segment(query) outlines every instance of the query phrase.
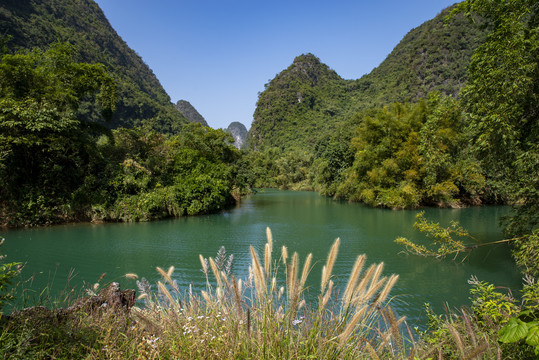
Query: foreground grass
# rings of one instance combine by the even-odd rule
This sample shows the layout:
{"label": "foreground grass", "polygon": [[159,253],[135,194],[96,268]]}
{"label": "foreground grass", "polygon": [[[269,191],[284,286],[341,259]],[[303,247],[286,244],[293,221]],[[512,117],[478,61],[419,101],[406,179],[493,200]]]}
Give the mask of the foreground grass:
{"label": "foreground grass", "polygon": [[[317,301],[307,304],[304,298],[304,287],[311,270],[312,256],[308,255],[301,266],[298,254],[289,255],[286,247],[274,251],[271,233],[268,228],[267,241],[261,258],[251,246],[251,262],[248,279],[237,279],[231,273],[224,251],[215,258],[200,259],[207,280],[206,289],[199,294],[181,290],[171,277],[174,267],[166,270],[156,268],[163,278],[153,288],[144,278],[137,282],[139,293],[137,306],[94,302],[96,295],[89,297],[68,309],[50,309],[36,307],[14,313],[0,320],[0,357],[14,359],[448,359],[533,359],[536,355],[532,347],[516,343],[500,345],[497,334],[503,323],[519,312],[519,308],[486,284],[477,282],[474,312],[453,313],[446,318],[430,313],[430,330],[422,334],[417,344],[403,318],[397,317],[388,304],[389,293],[398,279],[397,275],[383,276],[383,263],[366,266],[366,255],[358,255],[343,293],[336,293],[332,279],[332,270],[338,255],[339,239],[332,245],[323,272]],[[538,289],[534,282],[528,289],[528,309],[537,309]],[[130,278],[137,279],[136,274],[125,274]]]}
{"label": "foreground grass", "polygon": [[[405,338],[402,333],[405,318],[397,318],[387,303],[388,296],[399,276],[383,276],[383,263],[365,267],[366,259],[364,255],[358,257],[342,296],[336,296],[331,271],[338,255],[339,239],[332,246],[322,273],[321,289],[316,306],[308,305],[304,298],[304,286],[311,270],[312,257],[309,253],[301,266],[297,252],[288,257],[287,248],[274,251],[271,233],[268,228],[264,254],[260,257],[251,246],[251,262],[248,279],[236,279],[227,269],[224,259],[200,259],[207,281],[207,288],[199,294],[180,290],[171,276],[173,267],[167,271],[157,268],[163,279],[156,284],[157,291],[144,279],[138,281],[140,306],[125,308],[101,306],[95,310],[82,308],[68,313],[35,308],[17,313],[4,320],[0,337],[0,356],[14,358],[155,359],[159,358],[218,359],[331,359],[386,358],[405,357]],[[132,278],[136,278],[136,274],[127,274]]]}

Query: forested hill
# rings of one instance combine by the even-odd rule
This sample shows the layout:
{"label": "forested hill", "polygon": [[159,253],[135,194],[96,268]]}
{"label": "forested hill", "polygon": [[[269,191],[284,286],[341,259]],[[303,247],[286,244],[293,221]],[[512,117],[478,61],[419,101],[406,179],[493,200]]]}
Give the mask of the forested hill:
{"label": "forested hill", "polygon": [[485,36],[485,31],[462,16],[456,16],[446,22],[448,8],[433,19],[410,31],[379,66],[370,73],[357,80],[345,80],[312,54],[298,56],[290,67],[280,73],[266,85],[265,90],[260,94],[254,115],[254,119],[249,135],[249,144],[252,149],[275,147],[282,149],[301,148],[312,149],[318,140],[346,124],[355,111],[376,106],[381,106],[396,102],[414,101],[425,97],[428,92],[433,91],[455,95],[466,80],[466,70],[473,52],[482,42]]}
{"label": "forested hill", "polygon": [[381,64],[370,73],[357,80],[354,85],[358,90],[354,94],[357,106],[364,107],[370,105],[383,105],[393,102],[415,101],[425,97],[430,91],[438,91],[445,95],[457,95],[467,76],[467,68],[474,50],[483,42],[486,36],[486,30],[478,25],[482,22],[477,19],[475,24],[463,15],[453,16],[450,20],[446,18],[451,8],[448,8],[432,19],[413,29],[406,35]]}
{"label": "forested hill", "polygon": [[252,126],[249,132],[249,141],[251,148],[276,147],[283,149],[294,147],[300,148],[313,143],[319,134],[328,132],[339,122],[343,120],[350,103],[350,94],[347,90],[347,82],[312,54],[305,54],[295,58],[292,64],[285,70],[280,73],[266,85],[265,89],[259,96]]}
{"label": "forested hill", "polygon": [[[73,43],[76,49],[75,61],[93,63],[103,63],[114,78],[118,86],[119,100],[115,114],[108,126],[112,127],[146,125],[161,132],[176,133],[187,120],[175,109],[169,97],[151,70],[143,61],[122,39],[111,26],[99,6],[92,0],[3,0],[0,4],[0,35],[8,40],[7,45],[10,50],[37,48],[45,49],[52,43],[57,41]],[[85,118],[98,119],[97,114],[92,114],[89,106],[81,109]]]}

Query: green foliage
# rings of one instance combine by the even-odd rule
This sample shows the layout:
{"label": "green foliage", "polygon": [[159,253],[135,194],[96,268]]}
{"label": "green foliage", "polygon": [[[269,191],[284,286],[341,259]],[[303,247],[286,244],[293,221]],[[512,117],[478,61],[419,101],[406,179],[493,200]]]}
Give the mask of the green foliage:
{"label": "green foliage", "polygon": [[[428,305],[426,309],[429,320],[429,328],[425,331],[420,333],[420,342],[416,352],[423,358],[431,356],[451,359],[474,358],[489,359],[493,358],[514,359],[537,359],[536,334],[537,311],[539,302],[538,292],[539,288],[533,278],[527,277],[523,292],[523,301],[520,305],[511,295],[500,292],[495,286],[472,277],[469,282],[472,286],[470,291],[472,303],[472,314],[464,309],[458,312],[451,310],[445,317],[435,314]],[[529,338],[530,344],[525,341]]]}
{"label": "green foliage", "polygon": [[[2,315],[2,309],[6,302],[14,298],[9,288],[12,283],[13,279],[20,273],[21,268],[21,264],[15,262],[9,263],[5,262],[6,255],[0,255],[0,319]],[[0,241],[0,248],[3,243],[6,240],[2,238]]]}
{"label": "green foliage", "polygon": [[361,201],[372,206],[383,206],[393,208],[413,208],[422,205],[453,206],[463,203],[480,203],[484,185],[484,179],[477,161],[470,157],[466,145],[466,138],[462,131],[464,126],[457,100],[434,93],[430,95],[427,101],[422,101],[415,104],[393,104],[382,109],[374,109],[356,114],[358,126],[351,140],[351,149],[355,154],[352,165],[347,169],[339,169],[340,176],[334,179],[335,196],[353,201]]}
{"label": "green foliage", "polygon": [[503,324],[507,322],[509,318],[516,314],[518,309],[515,304],[515,300],[507,295],[498,292],[493,284],[489,284],[479,280],[473,276],[469,282],[473,286],[470,292],[472,296],[472,310],[476,317],[479,324],[486,326],[489,324]]}
{"label": "green foliage", "polygon": [[78,119],[76,114],[82,100],[94,98],[95,107],[108,117],[115,110],[116,94],[114,82],[101,65],[92,65],[73,62],[73,49],[70,45],[57,43],[44,51],[2,55],[0,66],[0,150],[0,196],[4,221],[27,224],[54,222],[57,217],[66,216],[71,195],[83,181],[88,172],[88,167],[95,155],[92,144],[92,133],[99,129]]}
{"label": "green foliage", "polygon": [[537,275],[538,242],[537,229],[539,221],[539,124],[536,117],[539,112],[538,90],[539,82],[539,8],[536,1],[530,0],[499,1],[489,0],[468,0],[458,5],[454,12],[475,13],[485,18],[490,30],[484,44],[477,49],[470,64],[470,75],[468,83],[462,92],[463,101],[469,126],[467,131],[471,134],[473,149],[484,168],[488,168],[488,178],[489,186],[496,189],[514,204],[514,213],[505,220],[506,232],[512,236],[524,236],[517,244],[517,262]]}
{"label": "green foliage", "polygon": [[527,234],[515,241],[515,245],[513,250],[513,254],[517,263],[521,268],[523,273],[526,273],[539,278],[539,229],[534,229],[531,234]]}
{"label": "green foliage", "polygon": [[246,179],[236,178],[240,154],[233,146],[231,136],[221,130],[214,130],[197,125],[186,125],[180,135],[168,136],[146,128],[120,129],[110,132],[94,123],[89,123],[78,118],[79,109],[92,98],[105,115],[110,116],[114,109],[116,94],[113,81],[101,65],[90,65],[73,61],[73,46],[57,43],[48,50],[3,56],[0,65],[0,127],[0,194],[3,225],[14,226],[44,224],[74,220],[103,220],[144,221],[171,216],[191,215],[221,210],[233,202],[232,190],[237,197],[245,194],[249,186]]}
{"label": "green foliage", "polygon": [[428,237],[432,239],[432,243],[428,245],[420,245],[402,237],[397,238],[395,242],[405,246],[408,252],[414,254],[424,256],[432,256],[438,258],[442,258],[454,254],[456,259],[458,254],[468,249],[461,239],[463,238],[472,239],[469,233],[458,224],[458,222],[453,221],[449,227],[445,228],[438,223],[429,222],[425,217],[423,212],[419,212],[416,216],[416,221],[413,226]]}
{"label": "green foliage", "polygon": [[469,125],[474,141],[473,145],[481,160],[489,170],[489,177],[492,184],[501,188],[513,201],[521,203],[518,207],[519,211],[509,222],[509,230],[514,234],[524,234],[538,225],[539,221],[537,198],[539,182],[537,175],[539,153],[538,142],[539,136],[538,111],[539,45],[538,8],[536,2],[528,0],[508,1],[483,1],[465,1],[457,7],[456,11],[477,13],[486,19],[491,29],[485,42],[474,54],[470,67],[470,79],[463,91],[463,98],[469,120]]}
{"label": "green foliage", "polygon": [[524,278],[526,282],[523,288],[523,305],[520,312],[516,316],[512,318],[498,331],[499,341],[503,343],[525,343],[534,348],[535,355],[539,355],[539,285],[533,277],[528,276]]}
{"label": "green foliage", "polygon": [[335,130],[344,119],[346,109],[350,106],[349,97],[346,93],[345,81],[326,65],[322,64],[318,58],[311,54],[305,54],[295,58],[292,65],[288,69],[284,70],[268,83],[264,92],[260,93],[251,128],[248,135],[249,147],[254,150],[262,150],[269,147],[273,147],[283,150],[298,148],[310,151],[321,136],[325,136]]}
{"label": "green foliage", "polygon": [[101,206],[94,205],[93,218],[104,220],[145,221],[167,217],[175,217],[220,211],[235,201],[232,193],[234,189],[241,195],[248,191],[249,184],[246,179],[238,177],[241,153],[231,145],[229,135],[223,131],[203,127],[198,124],[186,125],[181,135],[169,136],[153,132],[149,133],[140,129],[119,129],[113,131],[113,145],[106,142],[102,145],[107,154],[116,154],[111,160],[111,172],[107,186],[108,190],[107,195],[102,199]]}

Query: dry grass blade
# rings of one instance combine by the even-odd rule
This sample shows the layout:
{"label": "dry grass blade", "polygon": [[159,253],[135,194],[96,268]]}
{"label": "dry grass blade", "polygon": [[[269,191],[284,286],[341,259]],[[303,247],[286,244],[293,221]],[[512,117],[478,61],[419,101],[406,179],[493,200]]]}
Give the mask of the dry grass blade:
{"label": "dry grass blade", "polygon": [[322,269],[321,280],[321,294],[324,294],[322,286],[323,286],[324,281],[326,278],[327,268],[325,264]]}
{"label": "dry grass blade", "polygon": [[271,264],[271,245],[268,243],[265,244],[264,262],[264,266],[266,278],[268,278],[270,274]]}
{"label": "dry grass blade", "polygon": [[371,287],[378,282],[378,280],[382,273],[384,267],[384,263],[382,261],[381,263],[377,265],[371,280]]}
{"label": "dry grass blade", "polygon": [[234,297],[236,304],[237,309],[240,316],[242,315],[242,307],[241,298],[240,289],[237,283],[235,276],[232,276],[232,286],[234,294]]}
{"label": "dry grass blade", "polygon": [[166,297],[170,304],[170,305],[174,305],[175,303],[174,299],[166,287],[162,282],[158,281],[157,283],[159,291]]}
{"label": "dry grass blade", "polygon": [[312,259],[312,253],[310,253],[307,257],[305,262],[300,280],[299,288],[298,286],[299,291],[303,291],[302,290],[306,282],[308,275],[310,271],[311,267],[310,267]]}
{"label": "dry grass blade", "polygon": [[474,347],[474,348],[468,355],[466,359],[474,359],[476,358],[483,353],[488,349],[488,343],[486,342],[484,342],[478,346]]}
{"label": "dry grass blade", "polygon": [[464,344],[461,337],[459,333],[453,325],[449,323],[447,323],[447,327],[455,342],[462,356],[462,358],[466,358],[466,353],[464,348]]}
{"label": "dry grass blade", "polygon": [[125,277],[125,278],[129,279],[134,280],[138,279],[138,275],[133,273],[128,273],[124,275]]}
{"label": "dry grass blade", "polygon": [[298,269],[298,255],[295,251],[292,258],[292,262],[289,266],[287,274],[287,282],[288,298],[290,301],[293,299],[296,292],[297,281]]}
{"label": "dry grass blade", "polygon": [[370,287],[364,295],[364,301],[370,301],[387,280],[387,279],[388,278],[384,277],[383,278],[379,280],[375,283],[371,283]]}
{"label": "dry grass blade", "polygon": [[347,325],[344,330],[340,335],[340,346],[343,346],[348,340],[350,336],[350,335],[364,315],[366,310],[367,310],[367,307],[363,307],[357,311],[356,312],[350,321]]}
{"label": "dry grass blade", "polygon": [[170,266],[168,270],[167,269],[167,274],[169,278],[171,278],[175,268],[173,267],[175,266]]}
{"label": "dry grass blade", "polygon": [[391,290],[396,283],[399,277],[399,275],[392,274],[386,284],[384,288],[380,293],[376,301],[376,305],[378,305],[384,302],[389,294]]}
{"label": "dry grass blade", "polygon": [[322,298],[322,300],[319,305],[319,312],[322,312],[325,308],[326,307],[329,300],[330,299],[334,283],[331,279],[328,283],[328,287],[325,294]]}
{"label": "dry grass blade", "polygon": [[375,360],[379,360],[380,359],[375,350],[370,344],[371,343],[366,342],[365,348],[366,347],[369,353],[371,359]]}
{"label": "dry grass blade", "polygon": [[171,284],[172,284],[173,281],[169,274],[162,269],[163,268],[157,267],[156,268],[156,269],[161,275],[165,280]]}
{"label": "dry grass blade", "polygon": [[145,315],[144,312],[139,309],[135,308],[131,308],[131,313],[140,320],[144,324],[147,329],[154,333],[158,333],[162,331],[160,325]]}
{"label": "dry grass blade", "polygon": [[358,281],[359,276],[363,267],[366,257],[364,254],[357,257],[352,271],[351,275],[344,292],[343,299],[344,303],[342,308],[348,308]]}
{"label": "dry grass blade", "polygon": [[201,294],[202,296],[205,300],[208,305],[212,304],[212,301],[210,295],[205,291],[201,291]]}
{"label": "dry grass blade", "polygon": [[265,296],[266,290],[266,283],[263,270],[258,259],[256,252],[252,246],[250,246],[250,250],[252,259],[252,266],[254,274],[255,285],[256,289],[257,295],[261,300]]}
{"label": "dry grass blade", "polygon": [[352,300],[355,306],[359,307],[360,306],[365,302],[364,299],[364,295],[367,285],[369,282],[375,269],[375,265],[373,263],[367,270],[360,281],[358,285],[354,291],[354,294]]}
{"label": "dry grass blade", "polygon": [[207,267],[207,263],[201,254],[199,254],[199,258],[201,263],[202,269],[205,275],[206,274],[207,274],[208,269]]}
{"label": "dry grass blade", "polygon": [[325,271],[323,271],[323,276],[321,284],[321,292],[324,293],[325,288],[331,276],[333,267],[338,253],[338,249],[340,244],[340,238],[337,238],[332,246],[328,256],[327,262],[325,267]]}
{"label": "dry grass blade", "polygon": [[477,345],[477,340],[475,334],[475,332],[473,331],[471,322],[469,317],[467,313],[464,309],[461,309],[462,314],[462,318],[465,324],[467,331],[468,334],[471,340],[473,347],[476,347]]}
{"label": "dry grass blade", "polygon": [[266,229],[267,243],[269,244],[270,248],[270,252],[272,251],[273,247],[273,241],[271,229],[268,226]]}
{"label": "dry grass blade", "polygon": [[215,277],[219,288],[223,287],[222,286],[222,280],[220,275],[220,271],[218,269],[216,264],[212,257],[209,258],[209,263],[213,273]]}
{"label": "dry grass blade", "polygon": [[386,315],[386,318],[390,326],[391,335],[392,335],[394,339],[394,344],[395,342],[401,351],[402,351],[402,339],[401,334],[399,330],[399,326],[404,322],[405,318],[403,317],[398,320],[397,320],[393,311],[390,307],[387,307],[385,311]]}

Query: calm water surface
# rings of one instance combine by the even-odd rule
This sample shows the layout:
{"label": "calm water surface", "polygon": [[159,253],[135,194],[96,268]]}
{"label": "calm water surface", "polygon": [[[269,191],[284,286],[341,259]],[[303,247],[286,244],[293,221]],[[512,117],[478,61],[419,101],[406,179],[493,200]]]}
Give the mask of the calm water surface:
{"label": "calm water surface", "polygon": [[[198,256],[213,257],[222,245],[235,256],[233,272],[241,277],[245,277],[250,262],[249,245],[253,245],[262,255],[265,242],[265,229],[268,225],[272,229],[275,250],[286,244],[290,254],[297,250],[302,262],[311,251],[316,264],[309,278],[309,295],[316,298],[320,279],[320,273],[330,247],[338,236],[342,241],[334,272],[336,283],[344,287],[357,255],[365,253],[369,263],[385,261],[385,274],[397,273],[401,276],[393,292],[393,305],[401,315],[406,315],[410,325],[420,325],[425,322],[423,304],[428,301],[441,313],[446,303],[452,307],[469,304],[469,286],[466,281],[473,275],[500,286],[512,288],[515,293],[520,285],[520,275],[512,262],[506,245],[488,246],[475,250],[464,263],[447,260],[442,261],[405,255],[394,240],[398,235],[420,240],[421,234],[412,229],[417,211],[396,211],[369,208],[361,205],[335,201],[311,192],[296,192],[267,190],[247,198],[240,206],[220,214],[192,217],[147,223],[121,224],[81,224],[9,231],[0,234],[7,239],[2,250],[9,256],[7,260],[27,263],[21,279],[32,278],[30,298],[48,285],[56,295],[67,285],[81,287],[85,284],[93,284],[103,272],[107,274],[103,282],[118,281],[124,286],[135,287],[134,282],[122,278],[125,273],[135,273],[153,283],[159,279],[155,267],[175,266],[174,277],[184,289],[191,283],[195,289],[202,289],[205,283]],[[509,211],[507,207],[482,207],[459,209],[426,209],[426,217],[447,226],[453,220],[458,220],[477,240],[485,242],[503,238],[497,221]]]}

